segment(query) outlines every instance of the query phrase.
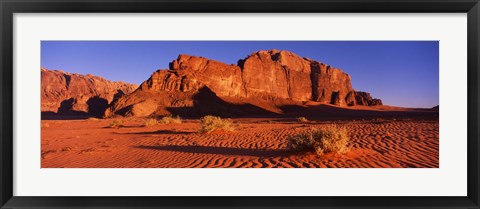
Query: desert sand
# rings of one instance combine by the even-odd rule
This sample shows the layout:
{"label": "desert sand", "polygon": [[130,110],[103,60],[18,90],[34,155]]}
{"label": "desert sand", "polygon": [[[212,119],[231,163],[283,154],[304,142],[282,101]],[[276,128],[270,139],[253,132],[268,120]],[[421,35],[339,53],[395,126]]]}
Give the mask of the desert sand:
{"label": "desert sand", "polygon": [[[234,118],[235,131],[227,132],[199,133],[199,119],[184,119],[182,124],[161,124],[144,127],[145,118],[123,118],[124,124],[117,128],[108,128],[113,119],[42,120],[41,168],[439,168],[439,126],[438,117],[428,117],[433,113],[423,114],[411,112],[406,109],[394,113],[385,111],[393,109],[389,107],[380,107],[383,109],[367,112],[357,109],[356,114],[365,118],[351,117],[347,119],[329,120],[315,119],[302,123],[293,118]],[[313,127],[320,127],[333,123],[346,127],[349,131],[351,150],[344,154],[329,153],[320,156],[312,152],[294,152],[287,150],[286,137]],[[382,115],[389,117],[373,117],[372,112],[377,116]],[[352,114],[344,114],[343,116],[352,116]],[[400,117],[405,114],[409,117]]]}
{"label": "desert sand", "polygon": [[[229,64],[199,56],[181,54],[169,64],[167,69],[158,69],[139,85],[110,81],[99,76],[78,74],[55,70],[42,69],[42,101],[41,168],[244,168],[352,168],[356,167],[377,168],[402,167],[439,168],[439,106],[432,108],[403,108],[385,105],[381,99],[375,98],[369,93],[353,88],[350,75],[335,67],[283,50],[272,49],[255,51],[235,64]],[[324,147],[309,148],[320,150],[319,154],[312,151],[295,152],[288,148],[288,138],[315,128],[325,127],[331,124],[338,124],[341,128],[331,130],[329,139],[342,139],[330,144],[341,144],[342,148],[336,152],[323,153]],[[200,117],[211,115],[232,119],[235,127],[233,132],[225,131],[209,133],[199,133]],[[149,118],[177,115],[184,119],[182,124],[159,124],[143,126]],[[116,120],[122,121],[119,127],[108,127]],[[349,152],[345,143],[349,137]],[[303,142],[309,136],[298,139]],[[407,96],[403,99],[416,98]],[[300,120],[304,116],[307,120]]]}

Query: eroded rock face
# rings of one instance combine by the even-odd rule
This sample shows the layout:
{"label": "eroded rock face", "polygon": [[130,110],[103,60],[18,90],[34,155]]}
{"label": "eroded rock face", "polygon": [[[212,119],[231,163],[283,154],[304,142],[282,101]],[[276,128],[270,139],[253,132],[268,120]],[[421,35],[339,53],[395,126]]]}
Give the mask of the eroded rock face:
{"label": "eroded rock face", "polygon": [[50,70],[42,68],[41,71],[41,111],[44,112],[58,114],[68,114],[72,115],[79,114],[83,114],[95,116],[102,116],[105,110],[111,102],[126,94],[133,92],[138,86],[134,84],[130,84],[122,82],[113,82],[97,76],[74,74],[56,70]]}
{"label": "eroded rock face", "polygon": [[238,66],[230,65],[200,57],[196,57],[187,55],[180,55],[177,59],[170,63],[170,70],[159,70],[152,74],[152,75],[146,82],[142,83],[140,89],[147,91],[155,91],[153,92],[165,91],[169,92],[178,91],[182,92],[197,91],[201,86],[206,85],[219,96],[225,96],[232,97],[245,96],[242,87],[242,77],[241,70]]}
{"label": "eroded rock face", "polygon": [[346,100],[349,93],[354,92],[351,83],[351,79],[349,75],[341,71],[340,69],[334,68],[328,65],[311,60],[311,64],[312,72],[311,76],[312,82],[312,100],[324,103],[328,103],[337,105],[341,106],[350,105]]}
{"label": "eroded rock face", "polygon": [[[278,50],[265,50],[255,52],[243,59],[239,60],[237,65],[230,65],[205,58],[186,55],[181,55],[175,60],[171,62],[168,69],[155,71],[149,79],[141,84],[138,91],[124,97],[113,103],[105,113],[105,117],[117,114],[129,116],[144,116],[168,113],[174,108],[184,108],[198,106],[198,100],[194,98],[203,88],[222,99],[235,98],[245,101],[285,101],[299,102],[314,101],[341,106],[362,105],[382,105],[381,100],[372,98],[368,93],[355,91],[352,87],[350,76],[339,69],[330,66],[307,58],[303,58],[291,52]],[[150,110],[140,110],[146,108]]]}
{"label": "eroded rock face", "polygon": [[247,97],[254,97],[257,95],[268,95],[279,98],[290,99],[297,101],[307,101],[311,99],[312,93],[312,87],[310,75],[311,71],[309,61],[306,60],[290,52],[286,51],[271,50],[269,51],[259,51],[252,54],[243,60],[239,60],[239,64],[242,68],[244,87]]}

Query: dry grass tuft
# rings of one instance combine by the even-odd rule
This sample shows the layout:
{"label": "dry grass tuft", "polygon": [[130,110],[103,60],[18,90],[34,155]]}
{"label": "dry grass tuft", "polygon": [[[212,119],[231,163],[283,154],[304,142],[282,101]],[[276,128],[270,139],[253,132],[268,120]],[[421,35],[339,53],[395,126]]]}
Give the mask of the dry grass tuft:
{"label": "dry grass tuft", "polygon": [[322,127],[316,128],[311,129],[306,132],[291,136],[287,138],[288,142],[288,146],[291,150],[300,151],[315,151],[318,155],[322,155],[326,153],[337,153],[342,154],[350,150],[349,143],[350,138],[349,138],[347,129],[334,124]]}
{"label": "dry grass tuft", "polygon": [[124,122],[121,120],[115,120],[111,122],[108,127],[111,128],[118,128],[122,126]]}
{"label": "dry grass tuft", "polygon": [[51,126],[47,123],[41,123],[41,128],[48,128]]}
{"label": "dry grass tuft", "polygon": [[143,125],[141,126],[147,127],[151,126],[156,125],[158,124],[158,120],[153,118],[148,118],[150,119],[145,120]]}
{"label": "dry grass tuft", "polygon": [[160,124],[180,124],[182,123],[182,119],[178,116],[173,117],[171,116],[166,116],[162,118],[159,121]]}
{"label": "dry grass tuft", "polygon": [[70,151],[73,149],[70,147],[65,147],[60,150],[62,151]]}
{"label": "dry grass tuft", "polygon": [[215,116],[208,115],[203,117],[200,120],[200,127],[201,125],[199,132],[202,133],[208,133],[212,132],[216,130],[230,131],[234,131],[233,123],[232,120],[228,119],[223,119],[219,117]]}

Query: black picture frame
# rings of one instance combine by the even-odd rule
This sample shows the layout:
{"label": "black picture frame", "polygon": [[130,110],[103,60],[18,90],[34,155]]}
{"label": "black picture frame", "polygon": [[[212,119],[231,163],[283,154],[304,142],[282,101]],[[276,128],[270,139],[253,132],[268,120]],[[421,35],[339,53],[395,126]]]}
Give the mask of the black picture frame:
{"label": "black picture frame", "polygon": [[[479,0],[327,0],[196,0],[83,0],[0,0],[1,20],[1,53],[0,57],[1,69],[0,113],[1,121],[0,131],[1,135],[0,152],[1,161],[0,168],[0,202],[1,208],[466,208],[479,208],[479,145],[478,141],[479,131],[478,125],[479,113],[479,54],[479,19],[480,7]],[[203,12],[220,13],[257,13],[261,12],[272,13],[286,12],[305,13],[467,13],[468,23],[468,186],[468,195],[464,197],[364,197],[360,196],[352,197],[33,197],[13,196],[13,120],[13,111],[15,107],[13,103],[13,19],[14,13],[120,13],[199,13]]]}

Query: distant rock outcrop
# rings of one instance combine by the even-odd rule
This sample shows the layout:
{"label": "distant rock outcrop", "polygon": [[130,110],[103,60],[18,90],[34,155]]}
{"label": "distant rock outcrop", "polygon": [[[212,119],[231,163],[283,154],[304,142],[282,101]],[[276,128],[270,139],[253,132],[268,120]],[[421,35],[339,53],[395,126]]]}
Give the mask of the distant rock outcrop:
{"label": "distant rock outcrop", "polygon": [[370,93],[358,91],[352,91],[347,95],[346,100],[347,104],[350,106],[356,105],[371,106],[383,105],[381,100],[379,99],[372,98],[372,97],[370,94]]}
{"label": "distant rock outcrop", "polygon": [[69,73],[57,70],[50,70],[43,68],[41,70],[41,109],[42,113],[48,113],[62,115],[78,115],[80,114],[94,116],[102,116],[105,110],[111,102],[126,94],[133,92],[138,86],[138,85],[121,82],[113,82],[97,76],[90,75],[84,75]]}
{"label": "distant rock outcrop", "polygon": [[[381,100],[372,98],[369,93],[356,91],[352,88],[350,76],[339,69],[330,66],[307,58],[303,58],[289,51],[270,50],[255,52],[244,59],[239,60],[237,65],[230,65],[205,58],[187,55],[179,55],[177,59],[170,63],[169,69],[155,71],[149,79],[141,84],[138,90],[112,103],[106,111],[104,116],[110,116],[117,114],[128,116],[139,116],[158,115],[187,112],[191,114],[206,114],[210,111],[222,111],[228,113],[236,112],[240,114],[252,111],[256,113],[269,104],[275,106],[312,101],[341,106],[364,105],[382,105]],[[223,103],[227,101],[232,102],[237,105],[229,106]],[[252,110],[249,106],[257,107]]]}

